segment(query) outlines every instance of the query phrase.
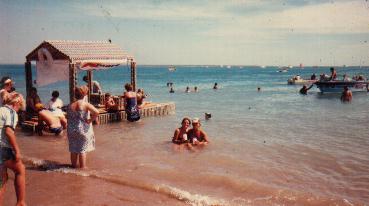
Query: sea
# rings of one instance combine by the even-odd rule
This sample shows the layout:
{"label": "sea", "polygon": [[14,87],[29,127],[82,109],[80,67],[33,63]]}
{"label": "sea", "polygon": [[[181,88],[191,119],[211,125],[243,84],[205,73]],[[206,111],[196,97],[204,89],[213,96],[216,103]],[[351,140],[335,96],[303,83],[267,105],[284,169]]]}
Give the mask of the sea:
{"label": "sea", "polygon": [[[238,66],[224,67],[218,66],[176,66],[176,71],[169,71],[167,66],[137,65],[137,88],[143,88],[148,95],[146,102],[174,102],[176,107],[175,114],[165,116],[147,117],[136,123],[120,122],[94,126],[96,138],[96,150],[87,154],[87,170],[75,170],[68,167],[70,163],[67,138],[48,135],[40,137],[17,129],[17,137],[29,175],[28,188],[34,180],[44,192],[49,186],[58,188],[58,196],[48,197],[59,201],[48,202],[40,197],[27,196],[30,205],[57,205],[254,205],[258,206],[279,205],[312,205],[316,206],[341,205],[369,205],[369,94],[365,92],[354,93],[352,103],[341,103],[339,94],[321,94],[315,85],[306,95],[299,95],[300,85],[287,85],[287,80],[295,75],[308,79],[314,73],[318,76],[323,73],[329,74],[329,67],[296,67],[280,73],[278,67]],[[200,118],[203,130],[208,134],[210,142],[207,146],[190,150],[185,147],[173,145],[170,140],[184,117]],[[101,84],[103,91],[116,95],[123,95],[124,84],[130,81],[130,68],[125,65],[107,70],[95,71],[93,77]],[[0,65],[0,76],[10,76],[15,82],[16,90],[25,94],[24,65]],[[58,90],[65,104],[69,103],[68,82],[59,82],[46,86],[37,88],[43,102],[48,102],[53,90]],[[369,67],[346,67],[336,67],[339,78],[346,74],[352,76],[360,74],[369,77]],[[83,85],[82,78],[86,72],[78,71],[78,83]],[[174,93],[169,93],[168,81],[173,83]],[[195,86],[200,91],[185,93],[187,85],[192,91]],[[211,119],[205,119],[205,113],[211,113]],[[213,90],[214,83],[218,83],[219,89]]]}

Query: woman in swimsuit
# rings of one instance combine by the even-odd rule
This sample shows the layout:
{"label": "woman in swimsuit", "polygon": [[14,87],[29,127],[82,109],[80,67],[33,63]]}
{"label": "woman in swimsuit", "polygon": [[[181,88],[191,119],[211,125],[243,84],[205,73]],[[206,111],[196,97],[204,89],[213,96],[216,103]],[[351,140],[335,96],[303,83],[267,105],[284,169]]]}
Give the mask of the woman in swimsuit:
{"label": "woman in swimsuit", "polygon": [[192,121],[192,126],[194,127],[187,132],[190,142],[194,145],[205,145],[209,143],[209,139],[207,135],[201,128],[201,126],[199,118],[194,118]]}
{"label": "woman in swimsuit", "polygon": [[175,144],[181,144],[186,143],[188,142],[187,133],[189,127],[191,123],[191,121],[188,117],[184,117],[181,123],[182,126],[181,127],[176,129],[173,136],[172,141]]}

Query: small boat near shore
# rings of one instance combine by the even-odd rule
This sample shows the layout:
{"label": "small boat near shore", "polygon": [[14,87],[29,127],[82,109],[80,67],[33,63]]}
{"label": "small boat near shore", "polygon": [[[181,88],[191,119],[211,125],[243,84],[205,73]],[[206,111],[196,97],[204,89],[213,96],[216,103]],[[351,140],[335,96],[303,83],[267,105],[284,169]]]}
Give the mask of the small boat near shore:
{"label": "small boat near shore", "polygon": [[282,67],[284,68],[279,68],[281,69],[276,72],[288,72],[288,67]]}
{"label": "small boat near shore", "polygon": [[174,66],[169,66],[168,69],[170,71],[176,71],[176,67]]}
{"label": "small boat near shore", "polygon": [[345,86],[346,86],[353,92],[367,92],[368,90],[368,81],[340,81],[342,80],[336,81],[324,81],[320,80],[314,83],[316,85],[322,93],[342,93]]}
{"label": "small boat near shore", "polygon": [[314,83],[318,81],[316,80],[310,80],[309,78],[309,80],[301,78],[299,75],[298,75],[294,76],[294,77],[287,80],[287,83],[290,85],[306,85],[304,84],[309,85],[314,84]]}

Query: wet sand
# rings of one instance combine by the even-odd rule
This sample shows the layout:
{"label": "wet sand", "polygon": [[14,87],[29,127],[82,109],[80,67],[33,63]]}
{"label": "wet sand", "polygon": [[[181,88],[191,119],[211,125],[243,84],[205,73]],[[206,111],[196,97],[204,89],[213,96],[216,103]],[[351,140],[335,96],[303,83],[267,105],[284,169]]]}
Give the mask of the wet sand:
{"label": "wet sand", "polygon": [[[111,206],[130,205],[185,205],[185,203],[161,194],[116,184],[115,184],[91,177],[84,177],[62,174],[64,173],[40,171],[32,169],[27,169],[26,189],[27,195],[27,204],[31,206],[34,205],[52,205],[57,206],[70,205],[97,205],[102,206],[107,205]],[[15,205],[16,199],[13,184],[12,185],[13,177],[11,174],[7,186],[7,190],[5,194],[5,198],[4,205]]]}

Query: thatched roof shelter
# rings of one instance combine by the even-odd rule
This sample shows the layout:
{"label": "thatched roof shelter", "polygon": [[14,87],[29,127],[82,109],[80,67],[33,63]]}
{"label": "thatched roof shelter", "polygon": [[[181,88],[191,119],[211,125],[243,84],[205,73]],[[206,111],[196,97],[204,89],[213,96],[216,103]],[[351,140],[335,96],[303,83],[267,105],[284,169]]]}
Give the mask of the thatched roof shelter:
{"label": "thatched roof shelter", "polygon": [[[80,41],[58,40],[47,40],[43,42],[26,56],[25,70],[26,74],[26,78],[27,96],[32,85],[31,61],[36,61],[39,65],[37,69],[41,68],[47,72],[60,72],[60,70],[67,70],[64,72],[69,72],[69,79],[70,101],[74,101],[74,89],[76,85],[76,69],[85,70],[88,72],[90,92],[91,91],[92,71],[94,70],[105,69],[122,64],[131,63],[131,83],[136,90],[136,69],[134,59],[133,57],[129,55],[118,46],[108,41]],[[57,61],[60,65],[57,67],[55,66]]]}

